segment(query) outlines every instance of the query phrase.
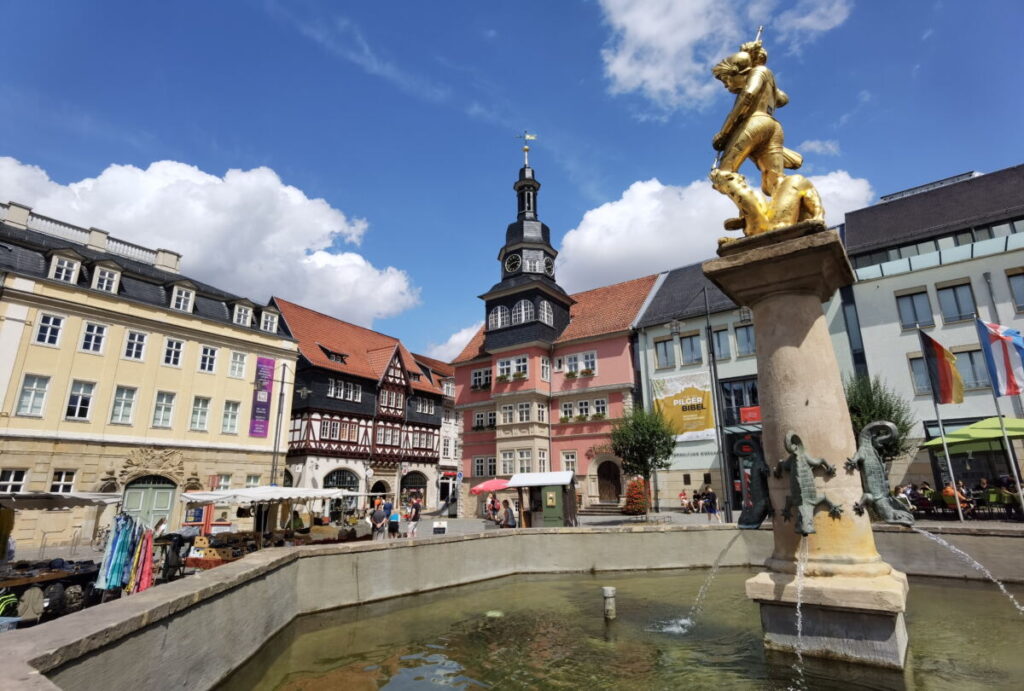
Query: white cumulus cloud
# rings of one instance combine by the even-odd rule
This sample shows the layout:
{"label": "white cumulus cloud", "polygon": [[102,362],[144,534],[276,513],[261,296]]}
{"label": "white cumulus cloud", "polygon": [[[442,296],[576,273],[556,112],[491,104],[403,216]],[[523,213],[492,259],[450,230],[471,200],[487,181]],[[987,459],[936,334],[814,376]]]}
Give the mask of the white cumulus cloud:
{"label": "white cumulus cloud", "polygon": [[481,321],[457,331],[450,336],[444,343],[427,345],[426,354],[428,356],[446,362],[450,362],[464,349],[466,345],[483,324]]}
{"label": "white cumulus cloud", "polygon": [[840,148],[837,140],[804,140],[797,148],[798,151],[826,155],[836,156],[840,154]]}
{"label": "white cumulus cloud", "polygon": [[272,169],[230,170],[221,177],[177,161],[156,161],[144,169],[128,165],[110,165],[97,176],[63,185],[51,180],[43,169],[0,156],[0,199],[25,203],[41,214],[82,226],[102,228],[119,238],[152,248],[165,248],[182,254],[182,274],[263,303],[273,294],[349,321],[369,326],[375,318],[395,315],[418,303],[419,292],[405,272],[393,267],[377,268],[357,253],[332,249],[337,243],[358,245],[369,226],[364,219],[351,219],[322,199],[310,199],[300,190],[284,183]]}
{"label": "white cumulus cloud", "polygon": [[710,75],[710,66],[738,49],[740,43],[753,39],[757,26],[763,24],[768,32],[766,42],[770,54],[774,46],[794,50],[843,23],[850,13],[850,0],[800,0],[780,12],[774,0],[747,2],[716,0],[600,0],[605,21],[612,30],[612,36],[602,55],[611,93],[639,92],[664,110],[702,107],[724,89]]}
{"label": "white cumulus cloud", "polygon": [[[583,290],[702,261],[714,257],[719,237],[737,237],[738,233],[724,231],[721,224],[725,219],[736,215],[736,208],[730,200],[712,189],[708,181],[698,180],[684,186],[666,186],[656,179],[634,182],[618,200],[604,204],[585,213],[578,226],[567,233],[561,246],[557,270],[558,282],[570,292]],[[826,211],[826,222],[830,225],[841,223],[846,212],[867,206],[874,197],[873,189],[866,179],[851,177],[847,171],[840,170],[809,178],[820,192]]]}

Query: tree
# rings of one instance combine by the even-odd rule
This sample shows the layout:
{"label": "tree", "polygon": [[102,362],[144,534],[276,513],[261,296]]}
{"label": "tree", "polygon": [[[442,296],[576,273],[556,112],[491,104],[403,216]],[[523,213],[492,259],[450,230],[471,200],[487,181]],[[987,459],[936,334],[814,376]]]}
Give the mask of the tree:
{"label": "tree", "polygon": [[629,481],[626,491],[626,500],[621,513],[628,515],[637,515],[646,513],[647,509],[646,491],[644,482],[640,477],[635,477]]}
{"label": "tree", "polygon": [[611,432],[611,448],[613,453],[621,459],[623,472],[627,475],[637,475],[643,477],[648,499],[646,505],[650,506],[650,481],[652,472],[669,467],[668,461],[675,447],[675,433],[659,411],[648,412],[642,406],[634,406],[630,412],[615,423]]}
{"label": "tree", "polygon": [[879,452],[886,461],[913,452],[916,446],[910,437],[911,431],[916,422],[909,402],[888,386],[877,376],[871,378],[865,375],[851,375],[844,380],[844,388],[855,437],[858,437],[863,427],[871,422],[883,420],[895,424],[897,435],[883,444]]}

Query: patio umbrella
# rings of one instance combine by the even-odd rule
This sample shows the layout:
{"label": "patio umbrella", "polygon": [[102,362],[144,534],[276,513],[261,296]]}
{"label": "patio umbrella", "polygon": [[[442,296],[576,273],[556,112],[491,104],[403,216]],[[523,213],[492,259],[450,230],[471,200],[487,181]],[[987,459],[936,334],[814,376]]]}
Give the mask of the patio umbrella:
{"label": "patio umbrella", "polygon": [[509,480],[504,478],[494,478],[494,479],[486,481],[470,489],[471,494],[476,495],[485,492],[493,492],[502,490],[507,488],[509,484]]}
{"label": "patio umbrella", "polygon": [[[945,438],[947,444],[952,445],[982,442],[1001,439],[1002,433],[998,417],[990,417],[948,433]],[[1004,418],[1007,437],[1024,437],[1024,420],[1017,418]],[[938,437],[921,445],[925,447],[937,446],[942,444],[942,438]]]}

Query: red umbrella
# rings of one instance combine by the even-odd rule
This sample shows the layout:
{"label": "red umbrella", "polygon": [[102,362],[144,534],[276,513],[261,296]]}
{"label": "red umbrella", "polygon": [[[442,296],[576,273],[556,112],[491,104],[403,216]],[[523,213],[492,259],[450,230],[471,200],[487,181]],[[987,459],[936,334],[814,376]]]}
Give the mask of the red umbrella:
{"label": "red umbrella", "polygon": [[493,492],[502,490],[508,487],[509,483],[509,479],[499,478],[495,478],[484,482],[470,489],[471,494],[475,495],[486,492]]}

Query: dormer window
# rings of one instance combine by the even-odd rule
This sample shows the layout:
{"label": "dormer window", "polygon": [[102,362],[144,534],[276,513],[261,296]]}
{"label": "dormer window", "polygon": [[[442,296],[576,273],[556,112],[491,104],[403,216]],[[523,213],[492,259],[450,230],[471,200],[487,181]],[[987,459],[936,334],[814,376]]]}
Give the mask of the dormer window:
{"label": "dormer window", "polygon": [[318,344],[321,350],[328,359],[329,360],[341,364],[346,364],[347,360],[347,354],[341,353],[330,349],[322,345]]}
{"label": "dormer window", "polygon": [[250,326],[252,319],[252,309],[244,305],[238,304],[234,306],[233,322],[238,325],[246,327]]}
{"label": "dormer window", "polygon": [[92,287],[97,290],[110,293],[117,293],[120,276],[120,272],[114,269],[100,266],[95,268]]}
{"label": "dormer window", "polygon": [[275,333],[277,332],[278,324],[278,313],[267,311],[263,311],[261,315],[261,330],[268,332]]}
{"label": "dormer window", "polygon": [[78,261],[68,257],[58,255],[53,257],[51,262],[50,277],[55,280],[70,283],[76,283],[80,264]]}
{"label": "dormer window", "polygon": [[184,312],[191,312],[195,295],[195,291],[181,286],[175,286],[173,293],[171,305],[173,309]]}

